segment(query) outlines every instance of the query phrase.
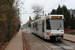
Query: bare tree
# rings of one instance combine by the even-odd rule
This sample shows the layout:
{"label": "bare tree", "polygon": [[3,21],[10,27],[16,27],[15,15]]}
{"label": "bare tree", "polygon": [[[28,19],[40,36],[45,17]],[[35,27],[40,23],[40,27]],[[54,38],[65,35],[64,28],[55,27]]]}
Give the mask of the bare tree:
{"label": "bare tree", "polygon": [[38,16],[39,16],[43,9],[43,7],[37,4],[36,6],[35,4],[30,7],[33,9],[33,13],[37,14],[35,15]]}

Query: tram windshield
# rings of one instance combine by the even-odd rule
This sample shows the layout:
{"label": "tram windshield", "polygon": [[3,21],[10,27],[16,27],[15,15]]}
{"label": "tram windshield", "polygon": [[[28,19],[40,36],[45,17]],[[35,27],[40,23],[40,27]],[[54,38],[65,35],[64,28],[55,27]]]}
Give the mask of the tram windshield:
{"label": "tram windshield", "polygon": [[58,19],[48,19],[50,20],[46,20],[46,29],[57,30],[63,30],[64,28],[63,20],[62,19],[56,20]]}

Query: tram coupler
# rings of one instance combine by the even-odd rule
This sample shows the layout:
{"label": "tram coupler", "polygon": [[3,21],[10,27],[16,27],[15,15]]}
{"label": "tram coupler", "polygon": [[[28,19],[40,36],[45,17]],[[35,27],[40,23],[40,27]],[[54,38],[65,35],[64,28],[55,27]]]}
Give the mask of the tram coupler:
{"label": "tram coupler", "polygon": [[62,37],[56,37],[56,41],[61,40],[62,40]]}

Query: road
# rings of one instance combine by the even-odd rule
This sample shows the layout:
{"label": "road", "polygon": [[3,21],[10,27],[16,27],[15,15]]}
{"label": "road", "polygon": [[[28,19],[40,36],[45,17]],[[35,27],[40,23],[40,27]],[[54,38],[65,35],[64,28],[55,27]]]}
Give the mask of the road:
{"label": "road", "polygon": [[24,33],[24,37],[26,48],[28,50],[75,50],[75,43],[72,43],[68,41],[63,40],[59,41],[55,41],[45,40],[39,37],[38,36],[31,33],[29,27],[28,29],[24,29],[22,30]]}

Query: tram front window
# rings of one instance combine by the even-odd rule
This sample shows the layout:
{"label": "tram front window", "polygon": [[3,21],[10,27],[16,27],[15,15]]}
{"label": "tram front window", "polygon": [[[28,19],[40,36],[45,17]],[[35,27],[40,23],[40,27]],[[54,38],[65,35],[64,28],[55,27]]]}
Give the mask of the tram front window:
{"label": "tram front window", "polygon": [[52,19],[50,20],[51,30],[63,30],[64,28],[63,24],[64,26],[63,21],[62,19],[56,20],[58,19]]}

